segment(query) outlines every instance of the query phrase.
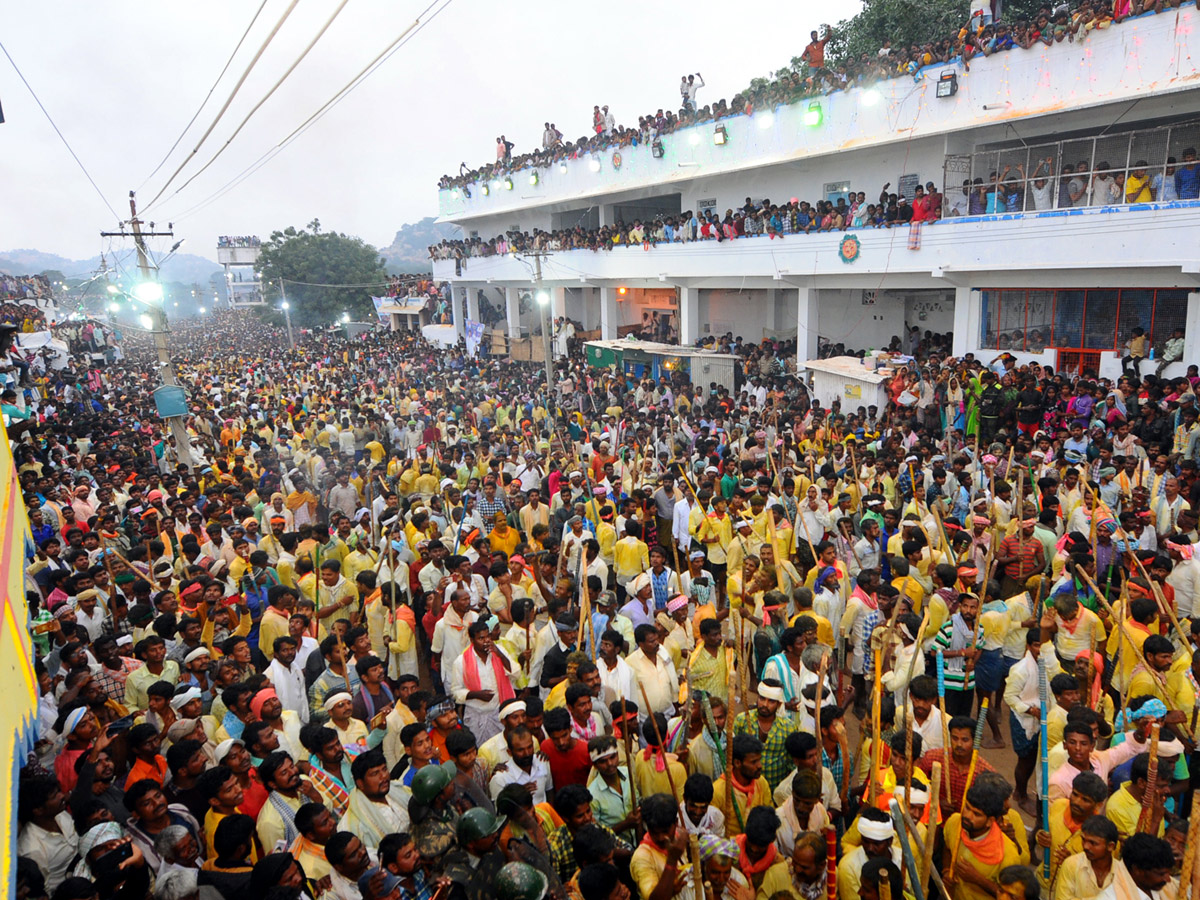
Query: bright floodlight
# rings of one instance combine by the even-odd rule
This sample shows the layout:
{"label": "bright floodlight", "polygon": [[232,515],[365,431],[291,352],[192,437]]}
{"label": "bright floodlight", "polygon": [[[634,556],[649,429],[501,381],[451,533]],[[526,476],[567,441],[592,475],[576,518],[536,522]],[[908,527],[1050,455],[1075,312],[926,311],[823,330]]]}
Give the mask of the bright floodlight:
{"label": "bright floodlight", "polygon": [[699,133],[694,130],[689,136],[689,143],[693,145],[698,145],[701,139]]}
{"label": "bright floodlight", "polygon": [[345,324],[350,322],[350,316],[348,312],[344,312],[342,316],[342,320]]}
{"label": "bright floodlight", "polygon": [[592,158],[589,162],[589,166],[590,170],[594,173],[599,172],[601,168],[601,164],[598,158]]}
{"label": "bright floodlight", "polygon": [[862,104],[867,107],[872,107],[878,104],[881,98],[879,91],[873,88],[863,91],[862,98]]}
{"label": "bright floodlight", "polygon": [[567,166],[565,162],[561,162],[559,165],[559,172],[563,174],[567,173]]}
{"label": "bright floodlight", "polygon": [[107,291],[114,294],[118,293],[119,289],[114,285],[107,285]]}
{"label": "bright floodlight", "polygon": [[290,305],[288,301],[284,300],[281,304],[281,308],[284,310],[288,310],[290,307]]}
{"label": "bright floodlight", "polygon": [[116,302],[112,302],[109,307],[110,311],[114,313],[119,312],[120,308],[120,304]]}
{"label": "bright floodlight", "polygon": [[139,316],[139,322],[142,327],[147,330],[151,330],[153,324],[151,319],[148,315],[144,315]]}
{"label": "bright floodlight", "polygon": [[772,112],[768,111],[759,114],[757,118],[758,127],[765,130],[773,126],[775,120]]}
{"label": "bright floodlight", "polygon": [[199,308],[199,315],[203,315],[207,312],[206,307],[202,306],[200,307]]}
{"label": "bright floodlight", "polygon": [[823,119],[823,113],[820,103],[815,101],[810,103],[807,110],[804,115],[803,120],[805,125],[811,127],[821,126]]}
{"label": "bright floodlight", "polygon": [[141,282],[134,287],[134,295],[141,301],[148,304],[161,302],[163,298],[163,289],[160,283],[156,282]]}
{"label": "bright floodlight", "polygon": [[550,303],[550,294],[546,291],[542,290],[537,292],[536,299],[539,304],[544,306]]}

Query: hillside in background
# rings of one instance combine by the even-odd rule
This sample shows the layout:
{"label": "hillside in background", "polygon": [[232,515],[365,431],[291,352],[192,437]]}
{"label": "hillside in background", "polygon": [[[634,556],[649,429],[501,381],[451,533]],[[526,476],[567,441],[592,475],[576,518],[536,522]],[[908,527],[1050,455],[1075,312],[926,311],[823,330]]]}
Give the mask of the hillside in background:
{"label": "hillside in background", "polygon": [[[100,268],[101,260],[99,256],[84,260],[73,260],[54,254],[32,249],[17,249],[8,251],[0,251],[0,271],[13,275],[39,274],[46,271],[57,271],[69,277],[88,277]],[[192,254],[178,253],[165,262],[159,278],[165,282],[197,283],[208,284],[211,275],[222,271],[214,261]],[[135,276],[137,266],[136,253],[131,248],[106,257],[108,265],[114,272],[113,280],[120,275]]]}
{"label": "hillside in background", "polygon": [[431,262],[428,255],[428,247],[444,239],[461,237],[461,231],[458,226],[446,224],[436,224],[434,217],[427,217],[417,222],[403,225],[397,233],[391,245],[379,249],[380,255],[385,258],[389,272],[394,274],[431,272]]}

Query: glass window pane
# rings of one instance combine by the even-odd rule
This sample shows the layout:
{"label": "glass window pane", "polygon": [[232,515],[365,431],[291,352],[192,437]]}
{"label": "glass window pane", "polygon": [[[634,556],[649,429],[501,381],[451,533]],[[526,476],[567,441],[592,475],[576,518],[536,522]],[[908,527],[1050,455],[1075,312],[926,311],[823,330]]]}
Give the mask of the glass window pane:
{"label": "glass window pane", "polygon": [[1026,348],[1028,352],[1041,353],[1049,344],[1052,325],[1053,303],[1053,290],[1029,290],[1027,294],[1027,339]]}
{"label": "glass window pane", "polygon": [[1000,306],[1000,291],[984,290],[982,294],[982,323],[981,348],[988,349],[993,349],[997,348],[998,336],[997,325]]}
{"label": "glass window pane", "polygon": [[1084,303],[1084,290],[1059,290],[1055,298],[1053,340],[1055,348],[1077,348],[1081,346]]}
{"label": "glass window pane", "polygon": [[1087,291],[1087,297],[1084,327],[1084,348],[1096,350],[1111,350],[1115,348],[1118,305],[1118,292],[1112,289]]}
{"label": "glass window pane", "polygon": [[999,333],[998,349],[1022,351],[1024,347],[1025,301],[1025,290],[1008,290],[1003,292],[1003,299],[1000,305],[998,328]]}
{"label": "glass window pane", "polygon": [[1157,290],[1152,329],[1148,329],[1157,354],[1161,352],[1163,346],[1175,329],[1184,329],[1187,315],[1187,290]]}
{"label": "glass window pane", "polygon": [[1126,289],[1120,292],[1120,311],[1117,327],[1117,348],[1121,350],[1132,335],[1134,327],[1141,327],[1149,333],[1154,303],[1154,290]]}

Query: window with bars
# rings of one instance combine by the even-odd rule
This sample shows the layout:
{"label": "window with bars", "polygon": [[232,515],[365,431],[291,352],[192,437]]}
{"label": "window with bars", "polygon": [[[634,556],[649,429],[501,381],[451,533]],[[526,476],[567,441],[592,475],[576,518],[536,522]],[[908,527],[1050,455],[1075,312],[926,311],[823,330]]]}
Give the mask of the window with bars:
{"label": "window with bars", "polygon": [[1051,348],[1096,351],[1122,350],[1136,326],[1144,328],[1158,352],[1175,330],[1185,328],[1188,293],[1186,289],[1092,289],[1084,290],[1007,289],[983,291],[981,349],[1037,353]]}
{"label": "window with bars", "polygon": [[988,212],[1038,211],[1073,207],[1119,205],[1160,200],[1193,199],[1194,192],[1178,198],[1175,192],[1175,174],[1183,164],[1183,149],[1200,146],[1200,121],[1167,126],[1002,149],[982,149],[970,156],[970,177],[986,189],[996,182],[1000,200],[989,205]]}

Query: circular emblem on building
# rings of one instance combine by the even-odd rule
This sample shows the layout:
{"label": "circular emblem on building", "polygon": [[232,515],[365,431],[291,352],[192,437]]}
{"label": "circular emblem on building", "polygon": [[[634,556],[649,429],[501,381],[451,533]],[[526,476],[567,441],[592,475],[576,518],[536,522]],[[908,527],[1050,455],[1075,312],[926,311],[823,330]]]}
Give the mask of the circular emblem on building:
{"label": "circular emblem on building", "polygon": [[851,263],[857,260],[860,253],[861,247],[858,237],[854,235],[847,234],[843,238],[839,247],[839,255],[844,263]]}
{"label": "circular emblem on building", "polygon": [[620,169],[622,162],[622,157],[620,152],[615,152],[612,157],[611,161],[614,169]]}

